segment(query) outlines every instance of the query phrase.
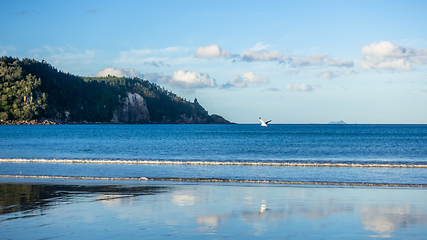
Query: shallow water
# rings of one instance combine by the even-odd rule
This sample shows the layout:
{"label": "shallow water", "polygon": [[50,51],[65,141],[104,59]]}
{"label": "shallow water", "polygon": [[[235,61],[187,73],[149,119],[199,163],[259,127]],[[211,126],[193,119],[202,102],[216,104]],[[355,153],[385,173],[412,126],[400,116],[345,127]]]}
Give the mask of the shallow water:
{"label": "shallow water", "polygon": [[203,179],[207,181],[251,181],[280,182],[286,184],[290,182],[302,184],[324,183],[354,185],[380,185],[384,186],[395,185],[401,185],[405,186],[416,185],[427,187],[427,168],[399,168],[367,167],[307,167],[285,166],[262,166],[240,165],[235,166],[223,165],[184,165],[162,164],[73,164],[43,162],[45,163],[38,163],[0,162],[0,175],[8,175],[17,177],[34,176],[76,177],[125,178],[145,178],[159,180],[181,179],[183,181],[199,181]]}
{"label": "shallow water", "polygon": [[427,232],[427,190],[418,188],[310,187],[281,186],[268,184],[190,184],[163,182],[142,183],[128,180],[124,186],[122,182],[107,181],[55,180],[50,181],[25,179],[19,184],[12,179],[3,178],[0,187],[0,231],[3,239],[74,239],[78,238],[91,239],[161,239],[172,238],[199,239],[203,238],[216,239],[362,239],[378,238],[399,239],[423,239]]}

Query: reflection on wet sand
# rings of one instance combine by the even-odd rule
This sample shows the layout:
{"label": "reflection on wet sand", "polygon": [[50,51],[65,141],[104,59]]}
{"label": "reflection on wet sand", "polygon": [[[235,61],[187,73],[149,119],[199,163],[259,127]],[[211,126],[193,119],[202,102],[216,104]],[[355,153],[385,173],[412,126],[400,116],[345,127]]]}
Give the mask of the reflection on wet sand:
{"label": "reflection on wet sand", "polygon": [[142,195],[147,195],[156,194],[167,190],[166,187],[145,186],[129,187],[125,187],[118,185],[63,185],[37,184],[1,183],[0,186],[0,215],[16,212],[30,212],[38,209],[43,210],[59,203],[74,202],[81,200],[81,201],[85,201],[88,199],[88,195],[95,196],[94,201],[107,201],[111,203],[115,200],[126,199]]}
{"label": "reflection on wet sand", "polygon": [[201,231],[208,232],[210,231],[212,235],[213,234],[217,231],[217,227],[224,223],[225,221],[229,219],[229,216],[225,215],[221,216],[221,215],[210,215],[206,216],[196,217],[196,222],[199,226],[199,228],[197,228]]}
{"label": "reflection on wet sand", "polygon": [[390,206],[364,205],[361,210],[361,220],[364,225],[366,230],[370,230],[377,234],[372,236],[384,238],[388,238],[392,236],[392,233],[402,229],[406,228],[411,225],[427,224],[427,215],[419,215],[411,210],[411,205]]}
{"label": "reflection on wet sand", "polygon": [[[242,211],[240,217],[246,224],[252,225],[253,229],[258,229],[254,232],[265,232],[268,228],[266,226],[275,222],[278,227],[284,222],[289,222],[296,218],[302,217],[308,221],[328,221],[329,218],[348,218],[354,215],[359,215],[361,224],[364,230],[368,231],[367,237],[391,238],[397,232],[402,229],[407,229],[416,226],[427,227],[427,212],[416,212],[411,209],[411,203],[401,204],[399,201],[392,205],[374,206],[362,202],[352,201],[344,201],[335,196],[327,197],[321,197],[310,194],[301,194],[309,189],[302,189],[301,192],[295,191],[298,201],[288,196],[289,203],[286,199],[282,199],[282,204],[277,205],[273,203],[271,208],[267,206],[267,200],[262,200],[260,212],[246,210]],[[217,215],[208,215],[196,218],[196,222],[201,225],[200,229],[209,230],[214,232],[223,225],[230,224],[226,221],[236,218],[235,213],[226,214],[222,213]],[[242,203],[249,204],[248,199],[253,199],[249,196],[241,196]],[[193,202],[194,206],[199,203]],[[353,226],[345,226],[348,228]],[[185,197],[190,199],[190,196]],[[390,199],[383,199],[388,201]]]}
{"label": "reflection on wet sand", "polygon": [[22,233],[22,225],[29,226],[28,234],[52,237],[63,233],[66,239],[74,239],[80,234],[87,238],[137,238],[158,239],[174,237],[193,238],[214,235],[218,238],[246,239],[256,236],[264,238],[283,238],[304,239],[317,238],[332,239],[351,238],[355,239],[382,238],[404,238],[407,234],[422,238],[427,231],[427,207],[424,202],[427,194],[423,189],[396,189],[292,187],[280,187],[268,185],[253,185],[249,186],[205,184],[137,185],[96,185],[0,183],[0,229],[7,237]]}
{"label": "reflection on wet sand", "polygon": [[190,206],[196,204],[196,197],[191,195],[179,194],[181,195],[173,195],[173,200],[172,200],[174,204],[181,206]]}
{"label": "reflection on wet sand", "polygon": [[276,222],[302,215],[309,219],[315,220],[326,219],[334,215],[350,215],[359,213],[361,217],[361,222],[364,226],[365,230],[371,231],[375,233],[368,236],[373,237],[388,238],[393,237],[393,233],[402,229],[409,228],[412,226],[422,226],[426,227],[427,223],[427,214],[422,214],[411,211],[410,205],[386,206],[380,206],[362,205],[360,209],[355,208],[351,208],[335,202],[333,209],[328,204],[318,207],[306,206],[299,204],[290,204],[286,209],[267,209],[262,211],[258,214],[249,211],[242,213],[242,219],[245,219],[248,223],[259,224],[259,221],[265,221]]}

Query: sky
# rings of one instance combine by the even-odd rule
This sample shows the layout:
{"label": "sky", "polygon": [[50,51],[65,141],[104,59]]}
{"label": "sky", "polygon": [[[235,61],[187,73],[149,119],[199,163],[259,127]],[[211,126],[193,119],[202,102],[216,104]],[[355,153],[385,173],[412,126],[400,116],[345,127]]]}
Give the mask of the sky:
{"label": "sky", "polygon": [[47,61],[59,70],[82,76],[100,76],[109,75],[139,77],[157,84],[190,101],[196,99],[211,114],[218,114],[234,123],[259,123],[258,117],[280,124],[327,123],[340,120],[354,124],[427,124],[427,1],[396,0],[344,1],[309,0],[297,1],[237,1],[185,1],[74,0],[70,1],[18,0],[14,1],[2,1],[0,11],[2,22],[0,26],[0,55]]}

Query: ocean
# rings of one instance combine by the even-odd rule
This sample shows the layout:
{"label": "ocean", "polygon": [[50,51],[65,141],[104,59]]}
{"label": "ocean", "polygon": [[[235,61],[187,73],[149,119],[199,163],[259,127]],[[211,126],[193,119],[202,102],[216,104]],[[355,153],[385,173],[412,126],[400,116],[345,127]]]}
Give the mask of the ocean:
{"label": "ocean", "polygon": [[91,179],[154,180],[229,182],[257,182],[287,184],[312,184],[373,186],[427,186],[427,125],[370,125],[274,124],[263,127],[257,124],[197,125],[117,125],[86,125],[0,125],[0,175],[10,177],[81,178]]}
{"label": "ocean", "polygon": [[267,126],[238,124],[231,125],[66,125],[0,126],[0,239],[171,239],[325,239],[425,239],[427,227],[427,125],[271,125]]}

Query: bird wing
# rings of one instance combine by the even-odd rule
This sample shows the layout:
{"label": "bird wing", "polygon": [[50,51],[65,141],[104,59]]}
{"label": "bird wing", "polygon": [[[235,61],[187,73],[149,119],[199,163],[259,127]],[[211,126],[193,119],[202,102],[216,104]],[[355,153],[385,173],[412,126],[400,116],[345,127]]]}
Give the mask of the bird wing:
{"label": "bird wing", "polygon": [[264,122],[267,124],[273,120],[268,120],[270,121]]}

